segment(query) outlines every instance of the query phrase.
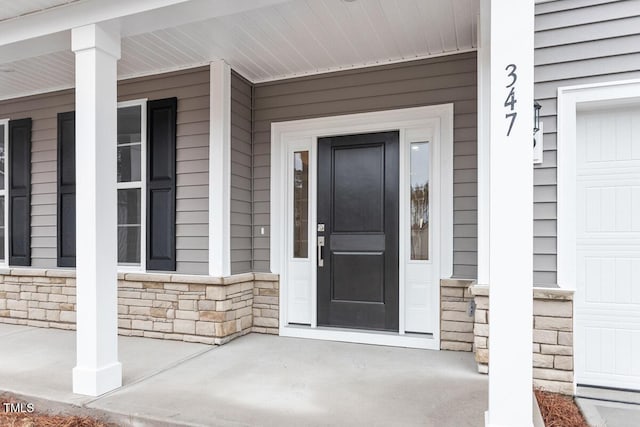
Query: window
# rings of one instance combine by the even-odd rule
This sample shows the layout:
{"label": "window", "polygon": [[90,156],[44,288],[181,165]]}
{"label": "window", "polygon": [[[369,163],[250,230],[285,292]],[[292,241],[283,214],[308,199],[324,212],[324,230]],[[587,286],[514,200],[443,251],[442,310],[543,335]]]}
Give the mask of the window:
{"label": "window", "polygon": [[8,209],[7,197],[8,179],[7,167],[8,163],[8,120],[0,120],[0,264],[7,264],[8,243],[7,234],[7,226],[6,221],[8,217],[7,209]]}
{"label": "window", "polygon": [[146,101],[131,101],[119,103],[117,122],[117,193],[118,255],[118,262],[121,266],[144,267],[145,253],[145,228],[146,160]]}
{"label": "window", "polygon": [[[116,150],[117,226],[117,257],[120,270],[145,270],[176,271],[176,197],[176,180],[177,98],[166,98],[147,102],[146,99],[119,103],[117,113]],[[76,263],[75,174],[75,112],[58,113],[58,201],[57,206],[58,228],[58,267],[74,267]],[[30,122],[20,123],[24,135],[30,135]],[[21,166],[12,168],[17,171],[24,170],[25,177],[30,176],[30,169]],[[31,144],[23,143],[26,154]],[[16,149],[13,144],[11,150],[15,155]],[[11,192],[12,197],[16,197],[16,191]],[[20,158],[29,158],[24,154]],[[12,254],[11,263],[15,262]]]}
{"label": "window", "polygon": [[308,226],[309,186],[309,151],[296,151],[294,154],[294,182],[293,189],[294,195],[293,199],[294,219],[294,258],[308,258]]}
{"label": "window", "polygon": [[411,254],[411,260],[429,260],[429,185],[430,167],[429,142],[415,142],[411,143],[410,158],[410,201],[411,205],[410,210],[410,218],[411,235],[410,240]]}

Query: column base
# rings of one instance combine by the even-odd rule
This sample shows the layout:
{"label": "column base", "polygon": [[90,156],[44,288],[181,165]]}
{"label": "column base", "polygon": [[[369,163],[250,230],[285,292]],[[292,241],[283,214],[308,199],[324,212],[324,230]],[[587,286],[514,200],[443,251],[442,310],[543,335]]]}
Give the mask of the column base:
{"label": "column base", "polygon": [[75,367],[72,372],[73,380],[73,393],[90,396],[98,396],[118,388],[122,386],[122,364],[119,362],[115,362],[97,369],[93,369],[82,367]]}

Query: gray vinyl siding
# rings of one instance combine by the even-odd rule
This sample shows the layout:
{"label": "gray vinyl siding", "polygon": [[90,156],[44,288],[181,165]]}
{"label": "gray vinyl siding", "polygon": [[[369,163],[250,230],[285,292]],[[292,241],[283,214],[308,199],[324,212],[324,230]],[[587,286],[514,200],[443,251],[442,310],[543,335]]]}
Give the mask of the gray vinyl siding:
{"label": "gray vinyl siding", "polygon": [[[476,126],[477,120],[476,53],[467,53],[436,58],[258,84],[254,88],[254,142],[253,184],[254,206],[253,225],[254,247],[254,271],[269,271],[270,130],[272,122],[447,103],[454,103],[454,276],[464,278],[475,278],[477,269],[477,172],[476,168],[477,138]],[[266,230],[264,236],[259,232],[262,227]]]}
{"label": "gray vinyl siding", "polygon": [[252,208],[252,170],[252,84],[232,71],[231,82],[231,196],[230,216],[231,274],[250,272],[252,268],[252,238],[251,234]]}
{"label": "gray vinyl siding", "polygon": [[74,91],[67,91],[35,96],[0,102],[0,119],[11,119],[32,118],[31,177],[32,183],[31,192],[31,246],[32,266],[40,268],[55,268],[57,264],[57,223],[56,219],[57,187],[57,113],[74,110]]}
{"label": "gray vinyl siding", "polygon": [[[208,157],[209,135],[209,69],[206,67],[118,82],[119,101],[146,98],[150,100],[171,97],[178,97],[177,132],[177,203],[176,221],[177,271],[186,274],[208,274]],[[32,267],[55,268],[57,264],[57,214],[56,210],[57,188],[57,113],[74,110],[74,91],[68,90],[59,92],[0,102],[0,118],[16,119],[28,117],[33,118],[32,151],[32,211],[31,223]]]}
{"label": "gray vinyl siding", "polygon": [[541,114],[544,127],[544,163],[534,168],[534,284],[538,286],[553,286],[557,284],[557,164],[556,139],[557,91],[558,87],[592,83],[640,78],[640,0],[616,1],[590,0],[563,0],[536,5],[535,36],[535,96],[542,106]]}

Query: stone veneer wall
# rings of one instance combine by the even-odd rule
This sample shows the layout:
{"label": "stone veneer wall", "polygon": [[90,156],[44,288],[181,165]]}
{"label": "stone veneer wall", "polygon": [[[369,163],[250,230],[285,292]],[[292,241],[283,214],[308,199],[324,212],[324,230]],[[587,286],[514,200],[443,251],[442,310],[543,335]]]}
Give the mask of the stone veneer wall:
{"label": "stone veneer wall", "polygon": [[273,274],[255,273],[255,278],[253,292],[253,323],[252,332],[279,335],[279,280],[272,280]]}
{"label": "stone veneer wall", "polygon": [[443,279],[440,281],[441,291],[440,305],[441,311],[440,324],[441,328],[440,343],[440,348],[444,350],[465,351],[472,351],[474,339],[474,317],[468,314],[469,305],[473,298],[470,292],[470,286],[473,282],[472,280],[458,279]]}
{"label": "stone veneer wall", "polygon": [[[573,389],[573,291],[558,289],[547,289],[535,288],[533,292],[533,373],[534,385],[549,391],[572,395]],[[489,335],[489,288],[485,286],[471,286],[471,292],[474,296],[476,303],[474,334],[475,357],[479,372],[488,374],[489,362],[488,339]]]}
{"label": "stone veneer wall", "polygon": [[[118,278],[119,333],[123,335],[178,340],[211,344],[222,344],[236,337],[251,332],[278,333],[278,276],[265,273],[248,273],[221,278],[206,276],[140,273],[119,273]],[[26,269],[5,270],[0,272],[0,323],[7,323],[64,329],[75,329],[75,271],[58,269],[54,270]]]}

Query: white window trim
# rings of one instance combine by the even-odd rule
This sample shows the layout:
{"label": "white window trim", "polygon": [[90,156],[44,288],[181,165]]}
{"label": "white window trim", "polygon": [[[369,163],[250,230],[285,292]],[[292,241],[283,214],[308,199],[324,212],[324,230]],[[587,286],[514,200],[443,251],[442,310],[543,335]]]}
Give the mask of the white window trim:
{"label": "white window trim", "polygon": [[9,212],[8,208],[9,186],[9,139],[8,141],[9,133],[9,119],[2,119],[0,122],[0,126],[3,126],[4,140],[5,147],[4,148],[5,165],[4,176],[4,190],[0,190],[0,195],[4,196],[4,249],[4,259],[0,261],[0,267],[8,267],[9,263],[8,261],[9,255],[9,239],[8,218]]}
{"label": "white window trim", "polygon": [[557,189],[557,237],[558,241],[557,278],[558,286],[563,289],[576,290],[577,265],[576,248],[576,202],[575,198],[576,190],[576,113],[581,104],[590,103],[614,104],[635,98],[640,98],[640,79],[635,79],[592,84],[563,87],[558,88],[558,105],[557,152],[558,166]]}
{"label": "white window trim", "polygon": [[[270,272],[280,274],[280,336],[298,337],[422,348],[439,349],[440,341],[440,309],[435,310],[434,331],[432,337],[401,333],[405,314],[400,312],[400,333],[396,334],[356,331],[317,327],[316,319],[317,311],[312,309],[310,327],[289,326],[287,316],[287,283],[288,243],[291,237],[286,218],[291,206],[287,206],[287,198],[282,191],[283,185],[289,181],[287,161],[292,151],[309,150],[310,154],[309,179],[310,183],[309,198],[315,201],[317,190],[315,166],[318,137],[336,135],[395,130],[417,127],[434,127],[430,121],[439,118],[442,145],[440,159],[441,187],[440,224],[441,239],[439,249],[440,253],[439,278],[448,278],[452,276],[453,262],[453,104],[419,107],[307,119],[276,123],[272,123],[271,133],[270,242]],[[316,248],[316,213],[310,208],[309,217],[309,248]],[[399,275],[399,303],[402,310],[404,268],[401,263]],[[400,221],[400,256],[405,252],[403,235],[404,223]],[[439,305],[440,287],[438,282],[434,288],[434,299]],[[317,307],[314,283],[310,297],[312,307]],[[312,264],[316,265],[316,251],[310,249],[309,258]],[[401,205],[401,215],[405,216],[407,207]],[[401,182],[406,181],[401,175]]]}
{"label": "white window trim", "polygon": [[135,189],[140,188],[141,192],[141,221],[140,264],[124,264],[118,263],[117,268],[119,272],[146,272],[146,213],[147,167],[147,104],[148,98],[118,102],[117,109],[135,106],[140,106],[141,110],[141,178],[140,183],[136,182],[128,182],[116,183],[116,189]]}

